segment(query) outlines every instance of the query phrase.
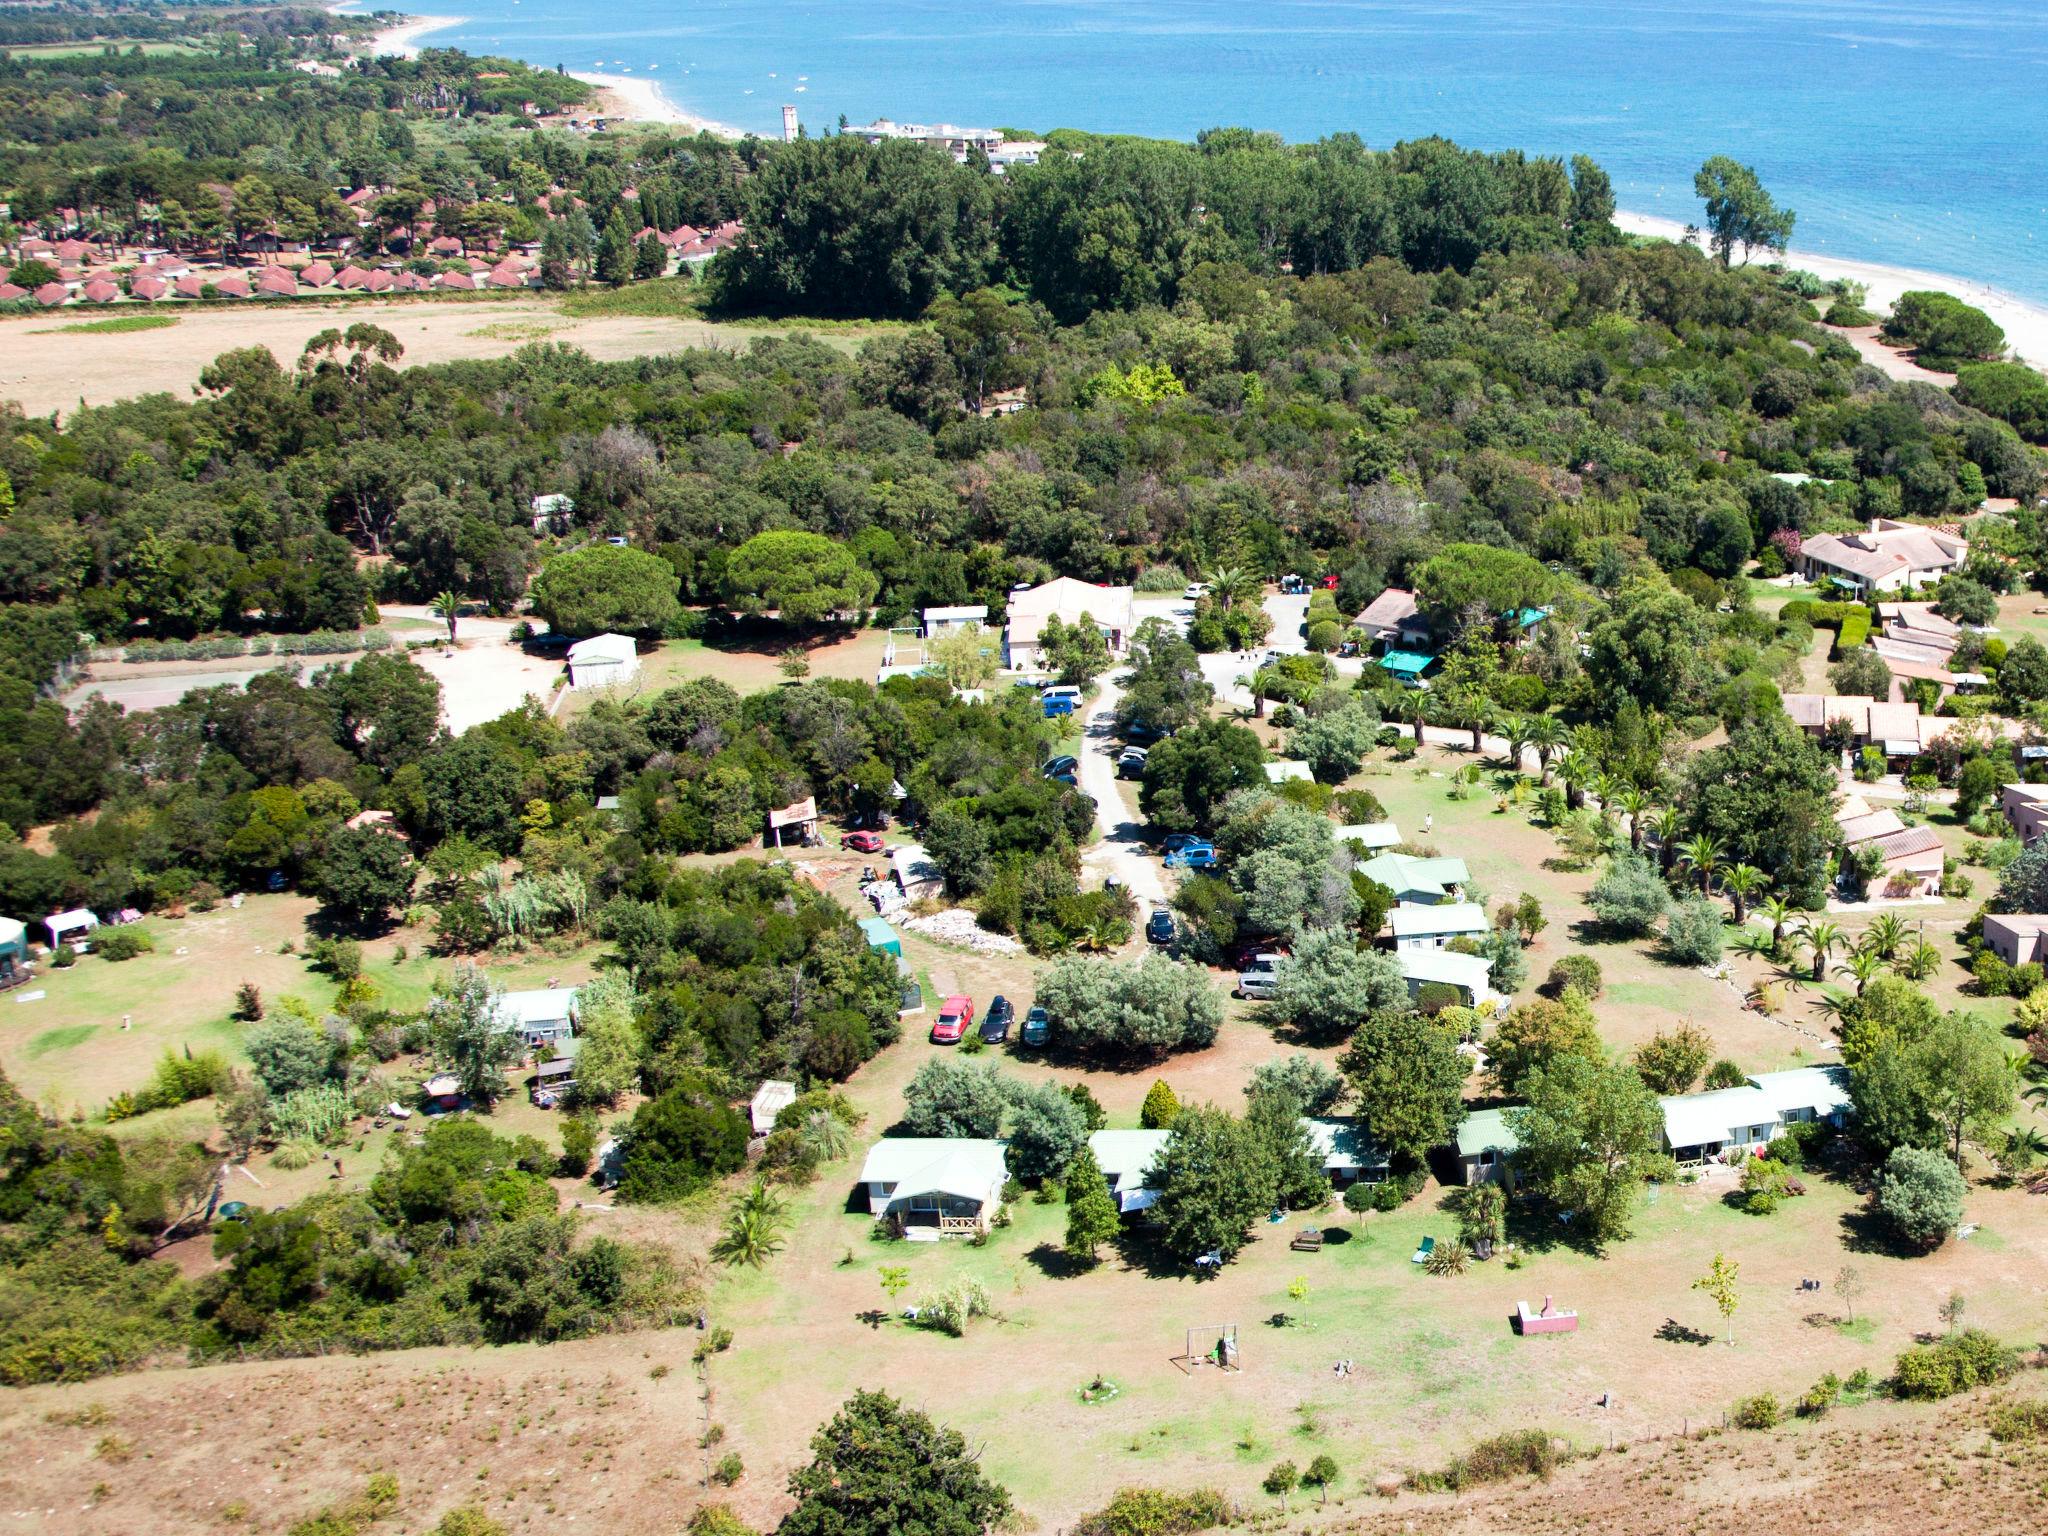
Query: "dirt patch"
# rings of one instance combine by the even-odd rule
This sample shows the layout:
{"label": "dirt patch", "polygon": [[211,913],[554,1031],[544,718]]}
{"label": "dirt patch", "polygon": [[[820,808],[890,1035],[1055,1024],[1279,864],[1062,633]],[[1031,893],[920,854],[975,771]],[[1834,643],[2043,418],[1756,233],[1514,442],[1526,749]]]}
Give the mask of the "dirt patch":
{"label": "dirt patch", "polygon": [[[138,333],[67,334],[61,346],[51,346],[27,326],[0,324],[0,400],[16,400],[30,416],[64,412],[161,391],[189,398],[203,368],[222,352],[262,345],[286,368],[293,367],[311,336],[338,323],[374,324],[394,334],[405,349],[404,366],[503,357],[540,339],[581,349],[600,361],[624,360],[696,347],[745,348],[755,337],[776,331],[690,319],[618,316],[569,318],[552,295],[498,300],[411,302],[301,300],[240,308],[179,308],[176,328]],[[822,333],[827,344],[852,352],[866,336],[854,327]]]}

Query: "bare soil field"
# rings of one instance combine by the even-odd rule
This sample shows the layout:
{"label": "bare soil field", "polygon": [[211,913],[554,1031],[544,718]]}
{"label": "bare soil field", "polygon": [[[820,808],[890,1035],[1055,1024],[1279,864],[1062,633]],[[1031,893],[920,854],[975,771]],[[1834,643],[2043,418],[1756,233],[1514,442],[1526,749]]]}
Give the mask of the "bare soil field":
{"label": "bare soil field", "polygon": [[[77,332],[65,324],[70,312],[0,323],[0,401],[17,401],[30,416],[60,413],[158,392],[190,397],[203,368],[222,352],[257,345],[266,347],[287,369],[295,364],[308,338],[327,328],[365,322],[389,330],[405,348],[404,365],[498,358],[536,341],[574,346],[605,362],[702,347],[745,348],[755,337],[792,331],[671,317],[567,316],[554,296],[536,294],[507,299],[416,302],[292,300],[232,307],[167,308],[177,325],[138,333]],[[855,328],[833,328],[817,333],[830,345],[852,352],[865,337]]]}

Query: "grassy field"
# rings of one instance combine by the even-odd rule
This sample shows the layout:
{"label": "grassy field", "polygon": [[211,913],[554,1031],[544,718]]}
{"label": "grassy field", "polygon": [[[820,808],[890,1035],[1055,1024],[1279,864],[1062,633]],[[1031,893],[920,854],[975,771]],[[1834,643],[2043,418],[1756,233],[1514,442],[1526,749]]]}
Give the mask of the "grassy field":
{"label": "grassy field", "polygon": [[180,323],[180,318],[177,314],[155,313],[130,313],[93,321],[35,331],[30,334],[125,334],[170,328]]}
{"label": "grassy field", "polygon": [[124,55],[136,51],[148,57],[196,54],[204,51],[196,45],[174,42],[137,42],[126,40],[111,39],[103,42],[81,42],[6,46],[0,52],[10,57],[50,59],[102,54],[110,49]]}
{"label": "grassy field", "polygon": [[[337,984],[310,966],[302,954],[313,903],[294,894],[250,896],[239,909],[225,906],[179,919],[148,918],[141,926],[157,946],[156,951],[116,964],[88,954],[67,970],[45,968],[27,993],[41,991],[41,999],[23,1002],[24,991],[0,995],[0,1065],[26,1096],[61,1113],[96,1113],[115,1092],[141,1087],[165,1050],[218,1049],[241,1062],[243,1026],[231,1017],[239,983],[254,982],[269,1006],[285,995],[300,997],[318,1012],[333,1005]],[[411,1010],[422,1006],[449,963],[426,954],[427,932],[401,930],[365,944],[366,972],[384,1006]],[[494,979],[504,986],[540,985],[553,975],[572,981],[590,975],[597,950],[589,948],[557,954],[539,951],[488,967]]]}
{"label": "grassy field", "polygon": [[[715,677],[744,695],[788,683],[780,667],[784,648],[764,636],[738,645],[711,645],[700,639],[669,640],[658,650],[642,656],[630,693],[635,696],[647,696],[700,677]],[[835,678],[874,682],[890,638],[884,630],[864,630],[838,641],[806,650],[810,678]],[[599,693],[588,691],[565,700],[565,713],[586,707]]]}

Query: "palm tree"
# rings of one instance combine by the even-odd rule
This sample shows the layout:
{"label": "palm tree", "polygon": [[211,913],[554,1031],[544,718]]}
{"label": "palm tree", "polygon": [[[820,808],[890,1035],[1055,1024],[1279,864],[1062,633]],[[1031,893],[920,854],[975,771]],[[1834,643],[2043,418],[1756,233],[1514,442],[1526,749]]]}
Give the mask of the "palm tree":
{"label": "palm tree", "polygon": [[1812,978],[1817,983],[1824,979],[1828,957],[1843,941],[1843,932],[1839,925],[1830,921],[1815,922],[1808,920],[1803,926],[1799,936],[1801,942],[1810,952],[1812,959]]}
{"label": "palm tree", "polygon": [[1598,775],[1597,766],[1589,756],[1575,752],[1562,758],[1557,774],[1565,786],[1568,804],[1576,810],[1583,802],[1585,790]]}
{"label": "palm tree", "polygon": [[1668,876],[1676,859],[1678,836],[1682,823],[1679,811],[1673,806],[1665,806],[1658,809],[1651,819],[1650,828],[1658,842],[1660,872]]}
{"label": "palm tree", "polygon": [[765,1182],[758,1180],[729,1209],[724,1230],[711,1250],[713,1258],[729,1266],[744,1265],[757,1269],[784,1246],[781,1230],[784,1214],[783,1204],[768,1188]]}
{"label": "palm tree", "polygon": [[1507,743],[1509,764],[1514,773],[1521,774],[1523,753],[1531,744],[1531,720],[1528,716],[1512,715],[1501,722],[1501,729]]}
{"label": "palm tree", "polygon": [[1859,948],[1851,953],[1847,961],[1837,970],[1852,977],[1856,984],[1856,994],[1861,997],[1868,982],[1884,969],[1885,959],[1870,948]]}
{"label": "palm tree", "polygon": [[1861,943],[1885,961],[1891,961],[1907,937],[1907,931],[1901,919],[1894,914],[1886,913],[1878,917],[1862,935]]}
{"label": "palm tree", "polygon": [[1678,855],[1698,876],[1702,895],[1709,893],[1713,875],[1725,851],[1719,841],[1702,832],[1687,840],[1678,847]]}
{"label": "palm tree", "polygon": [[1771,922],[1771,949],[1774,957],[1782,953],[1785,927],[1795,910],[1783,897],[1769,896],[1758,906],[1759,913]]}
{"label": "palm tree", "polygon": [[1469,701],[1463,704],[1460,711],[1463,723],[1470,729],[1472,737],[1472,752],[1476,755],[1483,751],[1483,736],[1486,730],[1496,724],[1499,718],[1499,711],[1491,701],[1480,695],[1474,695]]}
{"label": "palm tree", "polygon": [[1649,799],[1640,788],[1632,784],[1625,784],[1613,792],[1612,803],[1615,809],[1627,817],[1631,851],[1640,853],[1644,830],[1643,817],[1650,804]]}
{"label": "palm tree", "polygon": [[1909,980],[1925,980],[1939,968],[1941,957],[1935,946],[1924,941],[1920,941],[1902,950],[1893,963],[1895,973]]}
{"label": "palm tree", "polygon": [[1117,949],[1129,937],[1128,924],[1111,914],[1099,913],[1089,919],[1074,941],[1077,948],[1091,953],[1106,953]]}
{"label": "palm tree", "polygon": [[1239,601],[1248,600],[1261,592],[1261,585],[1256,575],[1244,567],[1226,564],[1219,564],[1201,573],[1201,579],[1207,586],[1209,595],[1227,612]]}
{"label": "palm tree", "polygon": [[1565,740],[1565,733],[1562,725],[1554,715],[1542,714],[1528,722],[1528,741],[1537,751],[1541,782],[1547,785],[1549,781],[1552,757]]}
{"label": "palm tree", "polygon": [[460,598],[451,591],[444,590],[429,601],[428,610],[434,617],[444,620],[447,626],[450,645],[455,642],[460,604]]}
{"label": "palm tree", "polygon": [[1767,884],[1767,877],[1762,870],[1746,863],[1738,863],[1722,872],[1722,883],[1733,904],[1734,921],[1739,925],[1747,921],[1749,897]]}
{"label": "palm tree", "polygon": [[2013,1127],[2005,1131],[1996,1155],[2002,1171],[2014,1178],[2032,1171],[2048,1154],[2048,1139],[2035,1126]]}

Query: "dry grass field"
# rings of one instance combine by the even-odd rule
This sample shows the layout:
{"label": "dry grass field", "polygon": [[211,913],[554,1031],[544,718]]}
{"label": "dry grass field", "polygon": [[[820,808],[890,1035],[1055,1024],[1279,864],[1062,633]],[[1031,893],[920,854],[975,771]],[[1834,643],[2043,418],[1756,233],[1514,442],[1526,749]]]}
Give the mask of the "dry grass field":
{"label": "dry grass field", "polygon": [[[79,330],[88,321],[70,311],[0,322],[0,401],[16,401],[29,415],[60,413],[158,392],[189,398],[203,368],[222,352],[260,344],[287,367],[294,365],[308,339],[325,328],[356,323],[378,325],[394,334],[405,349],[403,365],[497,358],[537,341],[578,347],[600,361],[615,361],[702,347],[746,348],[756,336],[796,332],[688,318],[617,315],[569,316],[554,295],[535,294],[501,298],[409,301],[299,299],[221,307],[177,307],[149,313],[176,316],[177,325],[138,333]],[[873,331],[841,325],[816,332],[827,344],[851,352]]]}

